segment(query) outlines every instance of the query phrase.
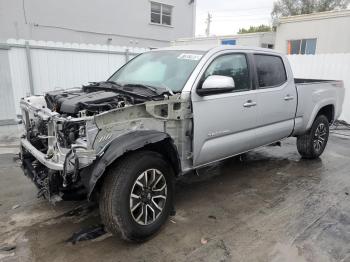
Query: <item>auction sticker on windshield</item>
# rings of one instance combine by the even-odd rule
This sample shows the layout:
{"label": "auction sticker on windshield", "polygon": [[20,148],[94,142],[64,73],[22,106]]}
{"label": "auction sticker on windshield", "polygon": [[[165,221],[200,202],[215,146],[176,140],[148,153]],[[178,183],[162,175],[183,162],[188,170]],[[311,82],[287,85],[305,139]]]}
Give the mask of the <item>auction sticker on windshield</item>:
{"label": "auction sticker on windshield", "polygon": [[183,53],[181,54],[176,58],[180,59],[189,60],[193,60],[197,61],[201,59],[202,57],[202,55],[196,54],[187,53]]}

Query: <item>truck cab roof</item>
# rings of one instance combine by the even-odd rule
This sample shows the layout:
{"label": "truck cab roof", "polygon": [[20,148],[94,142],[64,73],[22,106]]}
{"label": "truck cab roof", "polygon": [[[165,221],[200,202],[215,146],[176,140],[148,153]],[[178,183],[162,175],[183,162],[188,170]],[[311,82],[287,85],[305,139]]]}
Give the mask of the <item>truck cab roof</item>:
{"label": "truck cab roof", "polygon": [[256,47],[247,46],[231,45],[218,45],[220,46],[214,45],[185,45],[181,46],[174,46],[168,47],[152,50],[153,51],[160,51],[164,50],[175,51],[193,51],[212,52],[214,53],[219,51],[230,50],[254,51],[259,52],[268,52],[268,53],[281,55],[282,53],[272,49]]}

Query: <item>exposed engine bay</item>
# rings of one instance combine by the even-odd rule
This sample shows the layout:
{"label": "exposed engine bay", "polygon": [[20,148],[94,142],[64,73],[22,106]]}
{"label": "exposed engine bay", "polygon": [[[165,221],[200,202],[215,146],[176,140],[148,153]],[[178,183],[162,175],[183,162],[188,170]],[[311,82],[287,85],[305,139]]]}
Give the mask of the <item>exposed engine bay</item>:
{"label": "exposed engine bay", "polygon": [[164,121],[170,119],[182,120],[183,107],[178,95],[174,95],[162,88],[156,89],[138,84],[121,86],[113,82],[99,82],[78,88],[48,92],[43,96],[34,96],[22,98],[21,105],[25,133],[21,139],[22,147],[21,157],[25,174],[32,179],[39,189],[38,196],[43,196],[53,201],[64,199],[76,199],[86,195],[86,185],[80,177],[81,170],[90,166],[96,159],[100,157],[113,139],[119,135],[133,130],[144,129],[152,129],[164,131],[165,126]]}
{"label": "exposed engine bay", "polygon": [[127,102],[127,98],[114,92],[97,91],[93,92],[85,92],[82,90],[71,90],[63,92],[59,91],[49,92],[45,95],[45,99],[49,109],[56,112],[69,115],[76,116],[83,111],[90,115],[101,112],[116,108],[120,108],[125,106]]}
{"label": "exposed engine bay", "polygon": [[[56,119],[59,116],[61,120],[57,129],[58,141],[62,147],[68,148],[80,137],[84,137],[85,133],[84,127],[85,123],[84,118],[93,116],[110,110],[122,108],[154,100],[163,100],[165,96],[163,92],[159,94],[154,91],[138,85],[132,86],[130,85],[121,87],[112,82],[94,83],[93,84],[79,88],[64,90],[52,91],[45,94],[45,104],[41,101],[40,106],[55,115]],[[48,133],[45,117],[34,122],[32,118],[28,124],[27,134],[30,136],[30,141],[39,149],[47,150],[46,137],[41,136]]]}
{"label": "exposed engine bay", "polygon": [[112,82],[102,82],[100,83],[96,83],[76,89],[54,91],[46,93],[45,98],[48,108],[53,111],[64,115],[77,117],[78,116],[89,116],[113,109],[146,102],[152,100],[161,100],[164,98],[163,94],[167,92],[151,90],[146,87],[138,85],[132,85],[120,86]]}

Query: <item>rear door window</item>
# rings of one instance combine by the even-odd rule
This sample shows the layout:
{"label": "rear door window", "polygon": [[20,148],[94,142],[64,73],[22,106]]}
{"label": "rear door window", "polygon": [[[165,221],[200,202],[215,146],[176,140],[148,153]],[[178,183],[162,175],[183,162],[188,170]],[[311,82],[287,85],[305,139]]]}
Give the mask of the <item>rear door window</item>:
{"label": "rear door window", "polygon": [[259,88],[263,88],[276,87],[281,85],[287,81],[287,77],[284,65],[282,59],[278,56],[258,54],[254,54],[257,73]]}

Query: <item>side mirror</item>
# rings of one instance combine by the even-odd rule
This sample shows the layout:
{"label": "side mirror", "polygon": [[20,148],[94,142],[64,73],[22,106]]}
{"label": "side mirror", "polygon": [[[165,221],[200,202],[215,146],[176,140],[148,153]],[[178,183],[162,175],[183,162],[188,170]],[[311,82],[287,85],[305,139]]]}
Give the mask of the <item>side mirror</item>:
{"label": "side mirror", "polygon": [[201,88],[197,89],[197,94],[201,96],[213,94],[217,94],[234,91],[235,85],[234,81],[232,77],[223,76],[219,75],[210,75],[204,82]]}

